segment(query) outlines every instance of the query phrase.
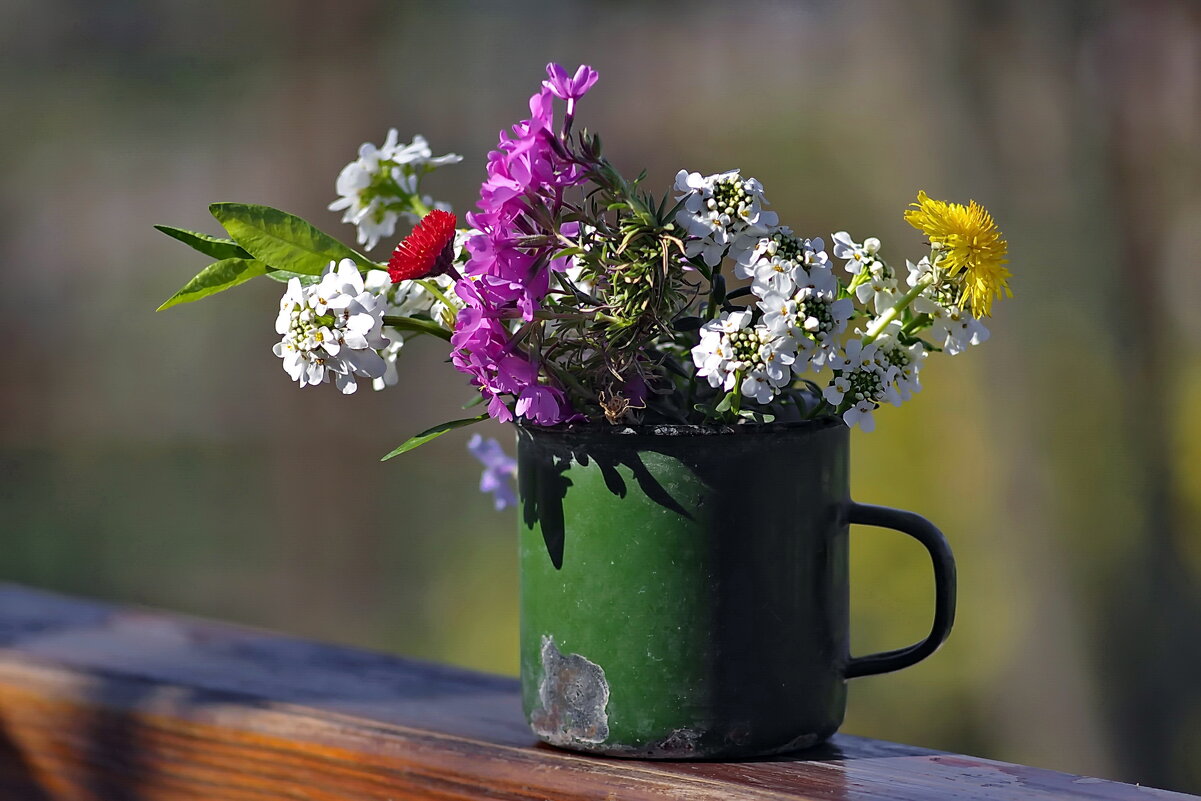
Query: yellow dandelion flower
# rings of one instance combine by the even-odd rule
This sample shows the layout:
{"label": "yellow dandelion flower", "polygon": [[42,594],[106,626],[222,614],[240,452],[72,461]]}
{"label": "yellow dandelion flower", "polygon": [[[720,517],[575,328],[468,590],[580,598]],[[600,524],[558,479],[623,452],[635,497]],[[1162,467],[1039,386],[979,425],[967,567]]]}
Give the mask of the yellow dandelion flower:
{"label": "yellow dandelion flower", "polygon": [[928,197],[924,191],[919,191],[916,202],[904,214],[905,220],[927,236],[932,246],[938,249],[937,263],[961,288],[960,304],[967,306],[975,317],[989,317],[993,300],[1013,295],[1006,282],[1012,275],[1006,267],[1007,244],[988,211],[972,200],[968,206],[934,200]]}

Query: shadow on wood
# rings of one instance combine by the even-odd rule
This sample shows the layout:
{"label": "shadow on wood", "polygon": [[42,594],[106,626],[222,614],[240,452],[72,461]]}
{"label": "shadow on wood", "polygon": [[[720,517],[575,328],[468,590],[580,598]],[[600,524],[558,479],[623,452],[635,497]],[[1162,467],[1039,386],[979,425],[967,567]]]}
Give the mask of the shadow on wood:
{"label": "shadow on wood", "polygon": [[0,587],[0,785],[6,798],[120,801],[309,799],[313,801],[393,801],[400,799],[762,799],[938,798],[1105,799],[1191,798],[1180,794],[843,735],[808,753],[737,763],[646,762],[585,757],[537,745],[521,718],[517,681],[169,615],[83,602],[15,587]]}

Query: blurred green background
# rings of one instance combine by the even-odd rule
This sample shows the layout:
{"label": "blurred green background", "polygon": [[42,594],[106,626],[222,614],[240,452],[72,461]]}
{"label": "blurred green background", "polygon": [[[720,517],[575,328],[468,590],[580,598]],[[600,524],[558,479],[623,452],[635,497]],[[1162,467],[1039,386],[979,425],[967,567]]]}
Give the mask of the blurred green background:
{"label": "blurred green background", "polygon": [[[903,408],[881,410],[876,434],[854,433],[854,496],[925,513],[946,531],[960,560],[960,610],[955,635],[935,658],[899,674],[854,681],[845,731],[1201,793],[1201,322],[1201,2],[1158,0],[1123,2],[445,2],[0,0],[0,254],[5,367],[0,402],[0,578],[89,596],[144,603],[505,673],[517,672],[514,518],[475,491],[479,472],[456,435],[382,466],[376,459],[410,434],[449,417],[470,394],[435,342],[416,340],[402,358],[402,387],[343,399],[330,386],[297,391],[270,352],[279,286],[266,281],[159,315],[152,310],[205,263],[150,228],[156,221],[216,232],[205,203],[235,199],[284,207],[353,242],[353,231],[328,210],[336,174],[364,141],[380,142],[390,125],[467,158],[431,179],[428,188],[462,212],[471,206],[497,131],[520,118],[548,60],[596,65],[602,79],[580,108],[618,166],[665,188],[680,167],[708,173],[735,167],[761,179],[783,222],[808,235],[879,235],[893,263],[921,253],[921,239],[900,217],[919,188],[938,198],[985,203],[1010,241],[1015,299],[997,306],[990,342],[962,356],[930,358],[921,395]],[[853,538],[853,639],[857,653],[907,644],[927,629],[932,581],[920,547],[895,534],[864,529]]]}

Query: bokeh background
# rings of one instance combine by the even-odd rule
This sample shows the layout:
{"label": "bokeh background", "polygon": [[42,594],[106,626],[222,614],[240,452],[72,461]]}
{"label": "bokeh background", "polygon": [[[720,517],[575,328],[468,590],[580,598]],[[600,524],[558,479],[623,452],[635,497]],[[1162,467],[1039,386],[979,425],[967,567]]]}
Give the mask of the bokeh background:
{"label": "bokeh background", "polygon": [[[164,607],[505,673],[517,672],[515,520],[476,492],[477,470],[455,435],[381,466],[378,457],[412,433],[449,417],[471,396],[434,341],[417,340],[404,352],[402,387],[344,398],[328,387],[297,391],[270,352],[279,286],[266,281],[158,315],[152,310],[206,262],[151,229],[156,221],[218,233],[204,206],[211,200],[255,201],[288,209],[353,242],[353,231],[328,210],[336,174],[363,141],[380,142],[390,125],[467,158],[431,179],[429,189],[462,211],[471,205],[497,130],[522,117],[547,60],[594,64],[603,76],[580,110],[619,167],[665,189],[679,167],[708,173],[736,167],[762,179],[781,219],[804,234],[879,235],[895,263],[922,250],[900,213],[916,192],[988,206],[1010,241],[1016,298],[997,307],[989,343],[962,356],[930,358],[916,401],[878,414],[878,432],[853,434],[855,497],[923,512],[947,531],[961,566],[957,631],[938,656],[903,673],[854,681],[845,731],[1201,793],[1201,15],[1192,0],[955,2],[337,2],[333,0],[0,0],[0,311],[5,359],[0,397],[0,578],[79,594]],[[853,638],[856,652],[899,646],[923,636],[931,602],[929,569],[920,547],[897,535],[865,529],[853,535]]]}

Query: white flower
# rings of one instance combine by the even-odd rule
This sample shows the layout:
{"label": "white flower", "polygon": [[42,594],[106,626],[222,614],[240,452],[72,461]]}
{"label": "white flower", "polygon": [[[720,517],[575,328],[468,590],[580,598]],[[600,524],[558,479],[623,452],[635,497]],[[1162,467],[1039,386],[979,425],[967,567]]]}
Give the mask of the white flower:
{"label": "white flower", "polygon": [[845,352],[830,359],[828,364],[838,373],[823,392],[823,399],[837,408],[849,402],[849,406],[843,411],[843,420],[849,426],[859,425],[864,431],[871,431],[875,427],[872,413],[883,400],[898,406],[901,402],[901,396],[893,385],[899,372],[897,367],[892,365],[880,354],[878,343],[874,342],[864,345],[860,339],[852,339],[845,348]]}
{"label": "white flower", "polygon": [[[378,148],[367,142],[360,147],[358,159],[344,167],[336,181],[336,190],[340,197],[329,205],[330,210],[344,210],[343,222],[354,224],[358,228],[357,241],[368,249],[374,249],[380,238],[394,235],[397,220],[403,217],[414,224],[418,218],[412,210],[411,200],[417,192],[420,177],[439,166],[459,162],[463,158],[455,154],[434,157],[427,141],[418,134],[408,145],[398,145],[397,129],[390,129],[382,146]],[[431,206],[430,198],[421,198],[424,205]],[[438,203],[435,207],[444,208],[445,204]]]}
{"label": "white flower", "polygon": [[991,336],[987,328],[969,312],[956,306],[946,310],[946,318],[940,318],[931,328],[932,335],[943,337],[942,347],[949,355],[956,355],[964,351],[970,346],[981,344]]}
{"label": "white flower", "polygon": [[345,259],[338,263],[331,262],[316,285],[303,286],[296,277],[290,280],[281,302],[275,328],[282,338],[272,351],[283,360],[284,370],[302,386],[326,383],[331,379],[343,394],[353,393],[357,388],[356,376],[379,378],[385,374],[386,363],[376,349],[389,348],[389,340],[382,332],[383,304],[378,296],[366,289],[362,277],[353,261]]}
{"label": "white flower", "polygon": [[858,401],[843,413],[843,419],[848,427],[858,426],[865,432],[871,433],[874,429],[874,422],[873,413],[877,405],[869,401]]}
{"label": "white flower", "polygon": [[[385,270],[369,270],[366,279],[368,288],[381,295],[387,306],[387,315],[408,317],[419,316],[427,317],[447,327],[453,323],[453,314],[447,304],[428,291],[422,284],[411,280],[393,284]],[[429,276],[421,280],[435,285],[450,304],[456,311],[463,308],[465,303],[454,293],[455,278],[442,274],[435,276]]]}
{"label": "white flower", "polygon": [[873,342],[866,345],[859,339],[851,339],[846,345],[844,351],[830,359],[829,364],[832,369],[848,373],[856,371],[882,371],[884,366],[879,357],[877,344]]}
{"label": "white flower", "polygon": [[790,274],[795,288],[790,294],[769,291],[757,304],[764,313],[763,323],[778,335],[792,338],[807,358],[795,360],[793,367],[797,374],[804,372],[811,364],[820,370],[837,352],[839,335],[845,331],[848,319],[853,312],[853,305],[849,298],[837,299],[837,282],[828,266],[814,266],[808,270],[797,268]]}
{"label": "white flower", "polygon": [[855,287],[855,294],[860,303],[871,307],[878,316],[896,304],[900,296],[897,290],[897,279],[885,270],[871,272],[871,278]]}
{"label": "white flower", "polygon": [[685,205],[677,214],[676,220],[691,237],[684,246],[689,257],[700,255],[708,266],[716,266],[728,252],[736,259],[745,251],[752,249],[756,240],[778,224],[778,215],[762,209],[767,203],[760,182],[752,178],[742,179],[738,170],[703,177],[698,173],[681,170],[677,175],[675,188]]}
{"label": "white flower", "polygon": [[850,382],[848,378],[842,375],[833,378],[830,384],[823,392],[823,398],[833,406],[837,406],[841,404],[846,393],[850,391]]}
{"label": "white flower", "polygon": [[901,323],[894,321],[879,336],[875,341],[879,355],[878,359],[882,364],[896,368],[895,381],[900,400],[907,401],[917,392],[921,390],[918,376],[922,363],[928,356],[927,352],[920,342],[914,342],[906,346],[900,342]]}
{"label": "white flower", "polygon": [[[420,282],[409,280],[393,284],[387,270],[368,270],[364,280],[366,290],[379,296],[384,306],[384,313],[389,316],[418,317],[428,318],[448,328],[453,328],[454,313],[443,301],[432,294]],[[397,364],[399,354],[411,332],[393,329],[390,333],[390,344],[379,352],[385,363],[384,373],[373,380],[373,388],[378,391],[397,384],[399,379]],[[455,280],[446,273],[421,279],[436,285],[455,311],[463,308],[465,304],[454,291]],[[457,253],[462,251],[462,243],[470,234],[460,230],[456,235],[455,247]]]}
{"label": "white flower", "polygon": [[855,243],[847,232],[843,231],[833,234],[834,246],[833,251],[836,258],[847,260],[845,268],[850,274],[857,274],[866,268],[870,270],[874,263],[878,262],[877,254],[880,248],[880,240],[874,237],[867,238],[862,245]]}
{"label": "white flower", "polygon": [[899,297],[896,277],[886,263],[879,258],[880,240],[869,236],[862,245],[855,242],[846,231],[833,234],[835,257],[846,260],[845,271],[860,277],[855,280],[854,294],[860,303],[873,309],[877,315],[894,305]]}
{"label": "white flower", "polygon": [[915,263],[907,260],[906,262],[908,273],[908,277],[907,282],[910,287],[915,287],[920,280],[933,273],[933,267],[927,257],[923,257],[919,262]]}
{"label": "white flower", "polygon": [[823,239],[804,239],[797,237],[788,227],[782,226],[757,239],[750,249],[737,254],[734,269],[735,277],[752,279],[752,291],[758,298],[770,293],[789,293],[803,281],[797,281],[794,276],[795,271],[813,271],[815,275],[828,275],[829,290],[837,292],[837,281],[830,270],[814,269],[828,267],[828,257],[824,250]]}
{"label": "white flower", "polygon": [[742,376],[738,392],[763,404],[769,403],[779,389],[791,381],[791,366],[796,357],[796,343],[789,337],[780,335],[762,325],[750,326],[752,315],[751,310],[728,312],[702,326],[699,344],[691,352],[698,376],[706,378],[712,387],[732,391]]}
{"label": "white flower", "polygon": [[950,282],[939,280],[939,275],[926,257],[916,264],[907,261],[909,273],[908,283],[912,287],[929,276],[934,276],[934,281],[912,302],[911,307],[915,312],[928,315],[931,321],[930,328],[931,337],[950,355],[957,355],[971,346],[981,344],[989,338],[990,333],[984,325],[959,303],[959,291]]}

